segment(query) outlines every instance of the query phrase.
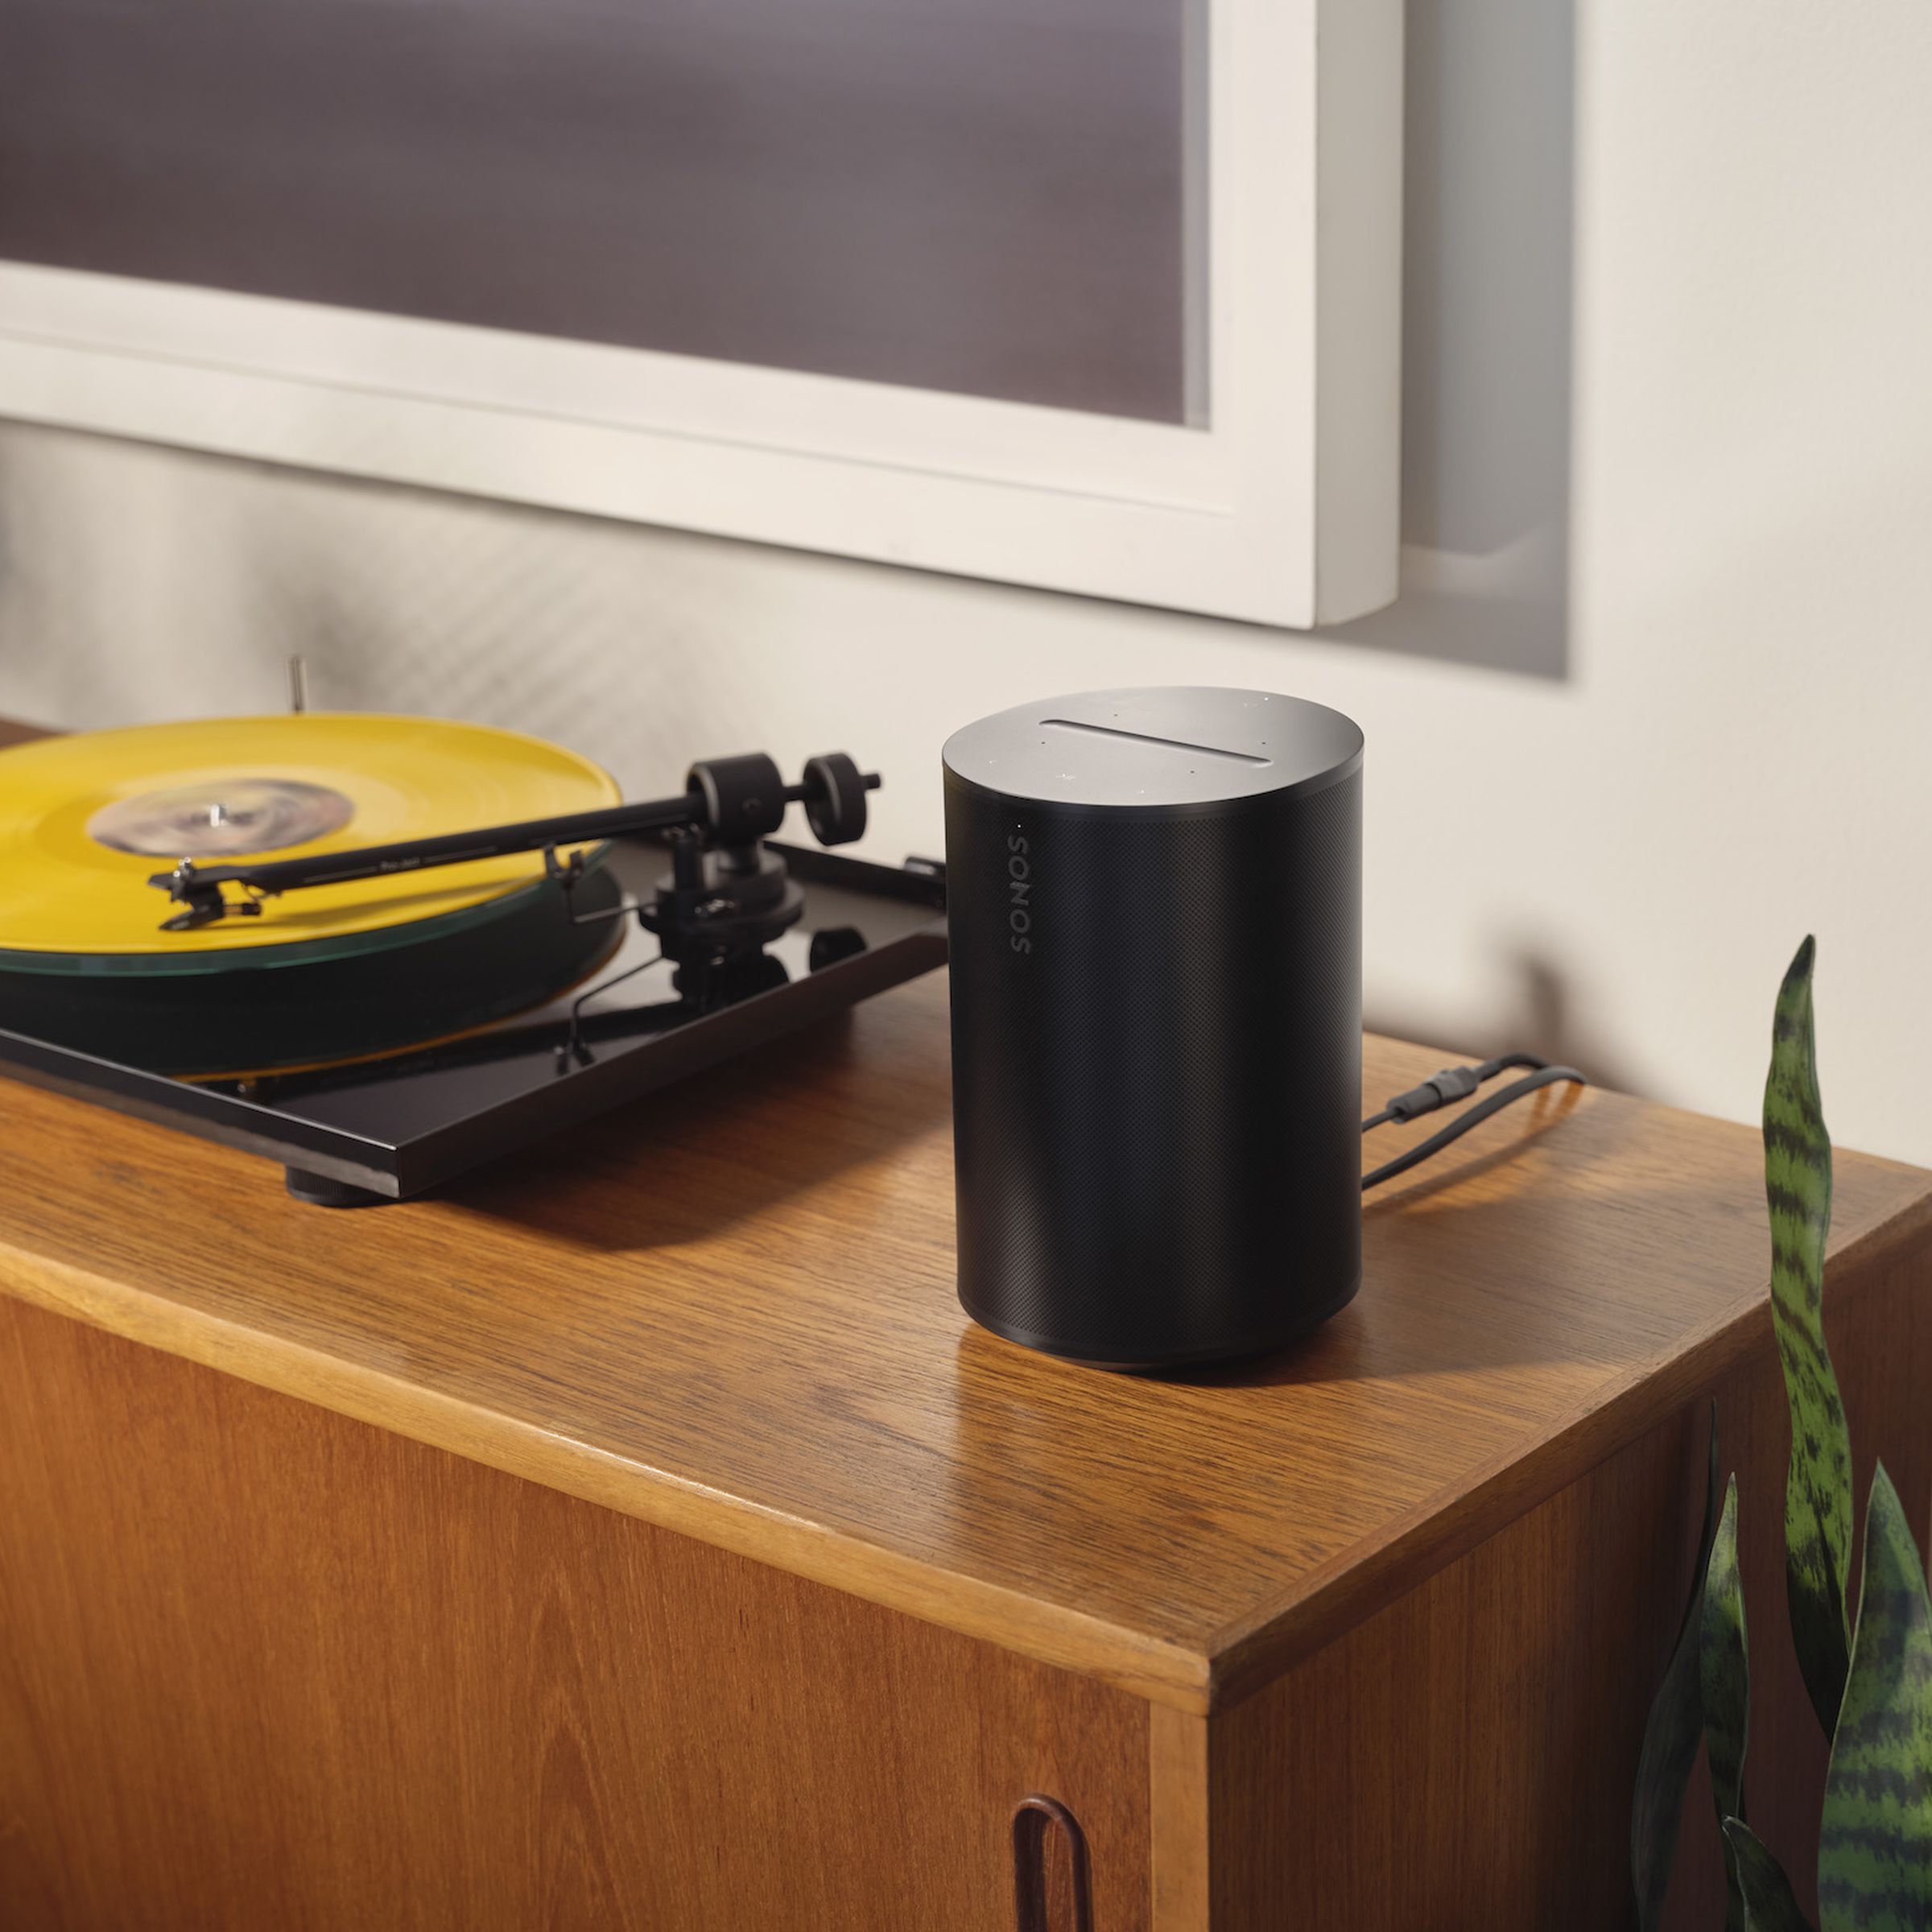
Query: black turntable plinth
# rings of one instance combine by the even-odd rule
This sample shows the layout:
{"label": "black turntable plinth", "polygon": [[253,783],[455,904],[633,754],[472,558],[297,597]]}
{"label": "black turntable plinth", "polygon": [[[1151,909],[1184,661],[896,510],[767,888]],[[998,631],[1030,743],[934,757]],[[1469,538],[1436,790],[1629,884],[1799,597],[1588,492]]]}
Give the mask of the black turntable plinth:
{"label": "black turntable plinth", "polygon": [[[469,1169],[782,1036],[945,963],[944,887],[939,869],[913,862],[900,869],[771,842],[804,896],[803,916],[762,952],[766,964],[739,984],[703,998],[678,993],[656,938],[634,923],[593,980],[539,1008],[438,1046],[355,1065],[245,1080],[206,1082],[160,1074],[0,1028],[0,1071],[208,1137],[284,1164],[291,1191],[326,1205],[360,1204],[416,1195]],[[630,840],[614,846],[603,868],[629,893],[646,892],[668,861],[663,847]]]}
{"label": "black turntable plinth", "polygon": [[[770,838],[795,803],[824,847],[861,837],[873,777],[840,753],[811,759],[792,786],[762,753],[699,762],[669,798],[625,804],[600,770],[539,741],[428,720],[291,716],[47,739],[1,753],[0,894],[0,1071],[279,1161],[298,1199],[335,1207],[403,1198],[808,1024],[944,962],[943,868],[917,860],[894,868]],[[491,824],[477,819],[504,803],[539,807]]]}

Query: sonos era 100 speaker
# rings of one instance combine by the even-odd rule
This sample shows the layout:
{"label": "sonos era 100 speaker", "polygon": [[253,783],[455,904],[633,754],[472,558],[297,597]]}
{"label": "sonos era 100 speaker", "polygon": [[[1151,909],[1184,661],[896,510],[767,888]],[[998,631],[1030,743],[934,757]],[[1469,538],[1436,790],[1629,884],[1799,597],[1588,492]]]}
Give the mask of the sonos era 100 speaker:
{"label": "sonos era 100 speaker", "polygon": [[1169,1368],[1264,1352],[1310,1329],[1351,1299],[1360,1281],[1360,929],[1361,732],[1340,712],[1290,697],[1227,688],[1099,691],[1025,706],[982,720],[953,736],[943,748],[960,1298],[972,1316],[1001,1335],[1054,1353],[1111,1368]]}

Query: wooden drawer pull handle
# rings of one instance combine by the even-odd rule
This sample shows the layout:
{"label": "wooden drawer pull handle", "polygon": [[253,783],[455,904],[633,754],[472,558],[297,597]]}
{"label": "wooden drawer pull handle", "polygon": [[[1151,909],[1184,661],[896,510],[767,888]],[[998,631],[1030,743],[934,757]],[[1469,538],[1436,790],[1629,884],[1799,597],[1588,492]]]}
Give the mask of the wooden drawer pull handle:
{"label": "wooden drawer pull handle", "polygon": [[1021,1799],[1013,1818],[1015,1913],[1017,1932],[1063,1932],[1049,1923],[1047,1839],[1055,1829],[1066,1844],[1071,1870],[1073,1921],[1063,1932],[1092,1932],[1090,1868],[1087,1843],[1076,1818],[1062,1803],[1038,1793]]}

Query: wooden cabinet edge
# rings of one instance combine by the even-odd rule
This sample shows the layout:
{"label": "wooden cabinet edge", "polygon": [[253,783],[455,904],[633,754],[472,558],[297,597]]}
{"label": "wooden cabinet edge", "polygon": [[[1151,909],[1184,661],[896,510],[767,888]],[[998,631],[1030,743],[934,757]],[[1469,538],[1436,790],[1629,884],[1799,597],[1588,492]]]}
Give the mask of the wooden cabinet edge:
{"label": "wooden cabinet edge", "polygon": [[[1125,1690],[1179,1717],[1232,1707],[1298,1662],[1604,1461],[1772,1342],[1768,1304],[1752,1304],[1717,1322],[1659,1371],[1637,1368],[1527,1458],[1501,1460],[1472,1488],[1418,1505],[1373,1550],[1352,1547],[1327,1571],[1198,1645],[1159,1639],[1056,1606],[734,1500],[510,1416],[188,1308],[129,1285],[16,1249],[0,1248],[0,1293],[747,1558]],[[1932,1188],[1834,1254],[1827,1269],[1828,1292],[1851,1294],[1913,1249],[1932,1253]]]}
{"label": "wooden cabinet edge", "polygon": [[[1431,1498],[1414,1508],[1373,1548],[1354,1547],[1323,1574],[1303,1579],[1291,1595],[1211,1637],[1207,1707],[1216,1713],[1237,1705],[1309,1656],[1583,1477],[1747,1364],[1775,1349],[1767,1282],[1766,1298],[1717,1322],[1660,1369],[1633,1368],[1624,1382],[1581,1410],[1529,1457],[1504,1456],[1461,1495]],[[1828,1302],[1853,1295],[1916,1253],[1932,1266],[1932,1187],[1883,1224],[1856,1236],[1827,1261]]]}
{"label": "wooden cabinet edge", "polygon": [[1209,1667],[1206,1655],[989,1583],[939,1571],[929,1564],[737,1501],[493,1410],[195,1311],[123,1284],[0,1246],[0,1294],[397,1435],[1048,1665],[1096,1679],[1156,1705],[1204,1714],[1209,1705]]}
{"label": "wooden cabinet edge", "polygon": [[1158,1703],[1150,1704],[1149,1715],[1150,1918],[1151,1932],[1208,1932],[1212,1914],[1208,1797],[1208,1718]]}

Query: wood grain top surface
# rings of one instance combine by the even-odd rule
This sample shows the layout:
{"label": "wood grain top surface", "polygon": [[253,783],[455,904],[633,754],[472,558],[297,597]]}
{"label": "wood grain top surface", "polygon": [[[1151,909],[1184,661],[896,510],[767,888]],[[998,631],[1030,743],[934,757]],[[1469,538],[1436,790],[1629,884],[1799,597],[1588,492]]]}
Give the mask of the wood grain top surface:
{"label": "wood grain top surface", "polygon": [[[1195,1711],[1241,1694],[1591,1466],[1767,1337],[1765,1234],[1756,1133],[1597,1090],[1538,1094],[1369,1202],[1362,1293],[1311,1340],[1259,1366],[1176,1381],[1114,1376],[1036,1356],[976,1329],[955,1300],[945,976],[934,974],[767,1053],[693,1080],[419,1201],[342,1212],[294,1203],[272,1165],[0,1079],[0,1290],[981,1637]],[[1924,1236],[1932,1176],[1879,1159],[1840,1156],[1834,1264]],[[1370,1038],[1364,1092],[1377,1101],[1456,1056]],[[1370,1137],[1381,1159],[1429,1124]]]}

